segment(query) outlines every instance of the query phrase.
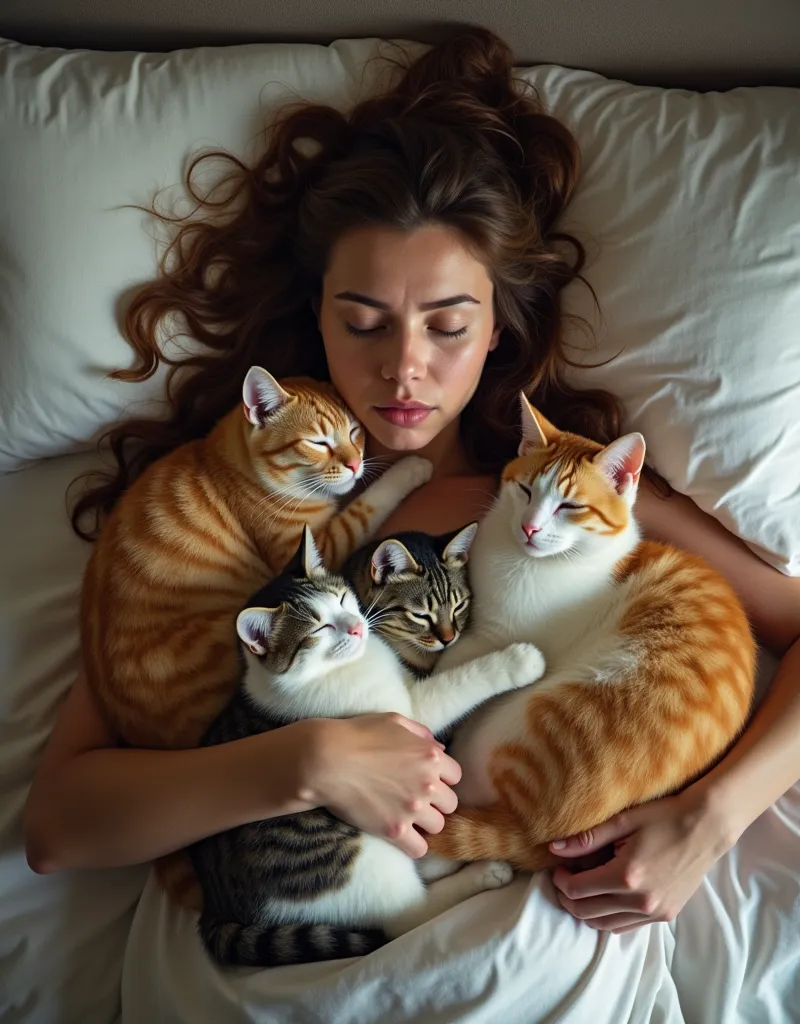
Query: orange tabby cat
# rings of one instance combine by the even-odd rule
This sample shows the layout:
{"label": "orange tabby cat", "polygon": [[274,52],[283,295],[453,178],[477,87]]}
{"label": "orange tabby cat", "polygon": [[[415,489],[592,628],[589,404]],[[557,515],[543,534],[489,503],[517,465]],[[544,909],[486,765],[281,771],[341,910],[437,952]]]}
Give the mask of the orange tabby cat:
{"label": "orange tabby cat", "polygon": [[234,620],[247,598],[281,569],[298,545],[304,524],[308,524],[327,563],[333,568],[369,538],[401,500],[430,476],[430,463],[414,456],[395,464],[359,498],[337,513],[339,498],[351,491],[363,473],[364,431],[329,385],[293,379],[282,386],[263,369],[252,367],[243,386],[244,409],[232,410],[206,438],[187,443],[150,466],[115,507],[90,558],[84,580],[81,610],[83,661],[88,682],[108,722],[126,743],[140,747],[174,748],[195,746],[231,696],[238,678],[238,647]]}
{"label": "orange tabby cat", "polygon": [[545,844],[593,827],[626,808],[678,790],[718,761],[745,724],[753,696],[756,650],[745,613],[729,584],[700,558],[664,544],[642,541],[632,512],[646,447],[640,434],[630,434],[605,447],[557,429],[522,398],[523,437],[518,458],[506,467],[497,501],[480,526],[470,554],[473,627],[439,660],[439,671],[518,640],[537,644],[548,666],[541,681],[484,705],[457,733],[451,751],[463,768],[459,811],[447,818],[443,834],[429,837],[430,851],[461,860],[504,859],[521,869],[535,870],[557,862]]}

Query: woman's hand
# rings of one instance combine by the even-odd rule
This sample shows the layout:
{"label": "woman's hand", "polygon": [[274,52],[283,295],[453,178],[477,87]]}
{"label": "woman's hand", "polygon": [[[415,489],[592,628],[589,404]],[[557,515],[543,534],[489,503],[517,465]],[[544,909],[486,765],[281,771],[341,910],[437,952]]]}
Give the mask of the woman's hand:
{"label": "woman's hand", "polygon": [[711,866],[734,844],[736,837],[730,834],[721,815],[711,809],[702,790],[691,787],[678,796],[663,798],[623,813],[586,833],[550,845],[551,851],[562,857],[583,856],[614,843],[614,857],[603,866],[574,874],[565,867],[557,867],[553,877],[561,905],[575,917],[585,921],[590,927],[619,934],[657,921],[672,921],[698,887]]}
{"label": "woman's hand", "polygon": [[384,837],[416,859],[427,852],[427,844],[417,827],[433,834],[444,828],[444,815],[453,812],[458,804],[452,788],[461,778],[461,767],[444,750],[427,728],[396,713],[366,715],[344,720],[328,720],[319,723],[321,729],[312,760],[308,783],[312,802],[322,804],[338,816],[368,833]]}

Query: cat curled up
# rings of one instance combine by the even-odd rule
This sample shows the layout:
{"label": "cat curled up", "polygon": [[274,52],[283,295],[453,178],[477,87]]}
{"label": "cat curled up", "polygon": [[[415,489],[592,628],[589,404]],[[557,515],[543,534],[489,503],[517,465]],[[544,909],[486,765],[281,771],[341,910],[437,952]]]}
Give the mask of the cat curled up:
{"label": "cat curled up", "polygon": [[593,828],[626,808],[675,792],[705,772],[723,755],[746,724],[754,691],[756,648],[745,613],[730,585],[702,559],[669,545],[641,540],[633,511],[646,448],[641,434],[629,434],[606,446],[556,429],[522,397],[523,436],[518,457],[505,468],[496,502],[479,527],[471,552],[472,624],[468,633],[442,656],[438,670],[447,670],[515,640],[537,644],[548,668],[537,684],[485,705],[457,730],[450,752],[462,766],[458,811],[448,817],[442,834],[430,837],[430,849],[441,856],[464,860],[500,857],[520,869],[536,870],[558,862],[545,844]]}
{"label": "cat curled up", "polygon": [[[239,655],[234,622],[249,594],[279,572],[296,547],[305,523],[312,528],[328,563],[335,566],[371,537],[401,501],[430,477],[431,463],[415,456],[397,462],[340,512],[340,501],[356,487],[364,472],[364,430],[330,385],[302,378],[279,383],[266,370],[252,366],[243,381],[243,407],[232,410],[206,437],[184,444],[149,467],[132,485],[112,512],[91,555],[84,577],[81,606],[81,644],[86,679],[106,720],[124,742],[137,747],[176,748],[197,746],[208,727],[230,698],[239,678]],[[158,880],[176,902],[199,910],[200,894],[187,858],[178,851],[157,861]]]}
{"label": "cat curled up", "polygon": [[[200,841],[188,850],[204,893],[199,932],[210,955],[221,965],[268,966],[333,959],[366,953],[480,891],[506,884],[513,877],[509,865],[496,861],[471,864],[458,871],[433,859],[418,863],[384,839],[366,835],[322,808],[245,825]],[[309,717],[347,717],[365,713],[395,711],[425,724],[436,734],[489,698],[528,683],[544,670],[540,652],[530,644],[513,644],[456,669],[417,678],[370,625],[353,587],[341,576],[326,569],[307,529],[294,559],[281,576],[258,592],[236,620],[247,664],[240,688],[204,738],[206,745],[230,741]],[[425,575],[424,561],[399,540],[390,539],[377,546],[369,560],[372,583],[415,587],[411,577]],[[443,586],[433,601],[443,609],[428,620],[417,614],[418,638],[431,638],[437,629],[457,635],[460,599]],[[474,529],[469,527],[445,541],[438,560],[457,571],[463,568]],[[408,643],[415,618],[409,618],[405,636]],[[387,609],[376,614],[386,630]]]}
{"label": "cat curled up", "polygon": [[279,382],[263,369],[252,366],[243,382],[243,407],[232,410],[206,437],[186,443],[150,466],[133,484],[112,512],[93,551],[84,576],[81,611],[81,637],[86,678],[106,718],[121,739],[132,746],[160,748],[194,747],[230,697],[239,677],[239,655],[233,623],[244,602],[264,581],[275,577],[296,549],[304,524],[311,526],[327,564],[335,567],[366,541],[405,497],[430,477],[429,462],[413,456],[396,463],[340,512],[338,503],[354,488],[364,473],[364,431],[330,385],[301,379]]}

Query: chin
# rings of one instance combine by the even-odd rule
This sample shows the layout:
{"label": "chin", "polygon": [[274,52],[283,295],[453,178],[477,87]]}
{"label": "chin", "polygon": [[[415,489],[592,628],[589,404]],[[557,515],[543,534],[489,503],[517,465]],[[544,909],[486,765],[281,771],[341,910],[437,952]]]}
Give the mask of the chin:
{"label": "chin", "polygon": [[559,555],[569,551],[570,547],[547,548],[549,547],[535,547],[520,539],[520,546],[527,557],[540,559]]}
{"label": "chin", "polygon": [[334,483],[326,484],[326,490],[335,496],[340,496],[348,494],[354,487],[360,478],[362,474],[360,473],[349,479]]}
{"label": "chin", "polygon": [[341,664],[347,664],[358,660],[362,655],[365,649],[366,641],[368,633],[365,633],[360,642],[351,645],[346,649],[337,657],[337,661]]}

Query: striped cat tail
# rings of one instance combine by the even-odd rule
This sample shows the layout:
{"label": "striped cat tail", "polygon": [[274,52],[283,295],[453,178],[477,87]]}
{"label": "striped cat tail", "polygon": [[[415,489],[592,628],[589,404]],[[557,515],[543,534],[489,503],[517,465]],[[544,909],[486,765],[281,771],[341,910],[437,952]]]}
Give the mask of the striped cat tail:
{"label": "striped cat tail", "polygon": [[520,829],[518,819],[506,810],[496,805],[488,808],[468,808],[454,813],[446,817],[444,831],[438,834],[426,836],[430,853],[461,861],[502,860],[509,862],[516,870],[537,871],[563,863],[560,859],[550,852],[546,845],[532,843],[526,833]]}
{"label": "striped cat tail", "polygon": [[386,944],[390,937],[381,929],[349,929],[321,924],[309,925],[283,924],[266,927],[246,926],[233,922],[223,922],[205,913],[200,917],[199,928],[200,936],[209,954],[215,962],[224,967],[238,966],[269,967],[316,962],[365,955]]}

